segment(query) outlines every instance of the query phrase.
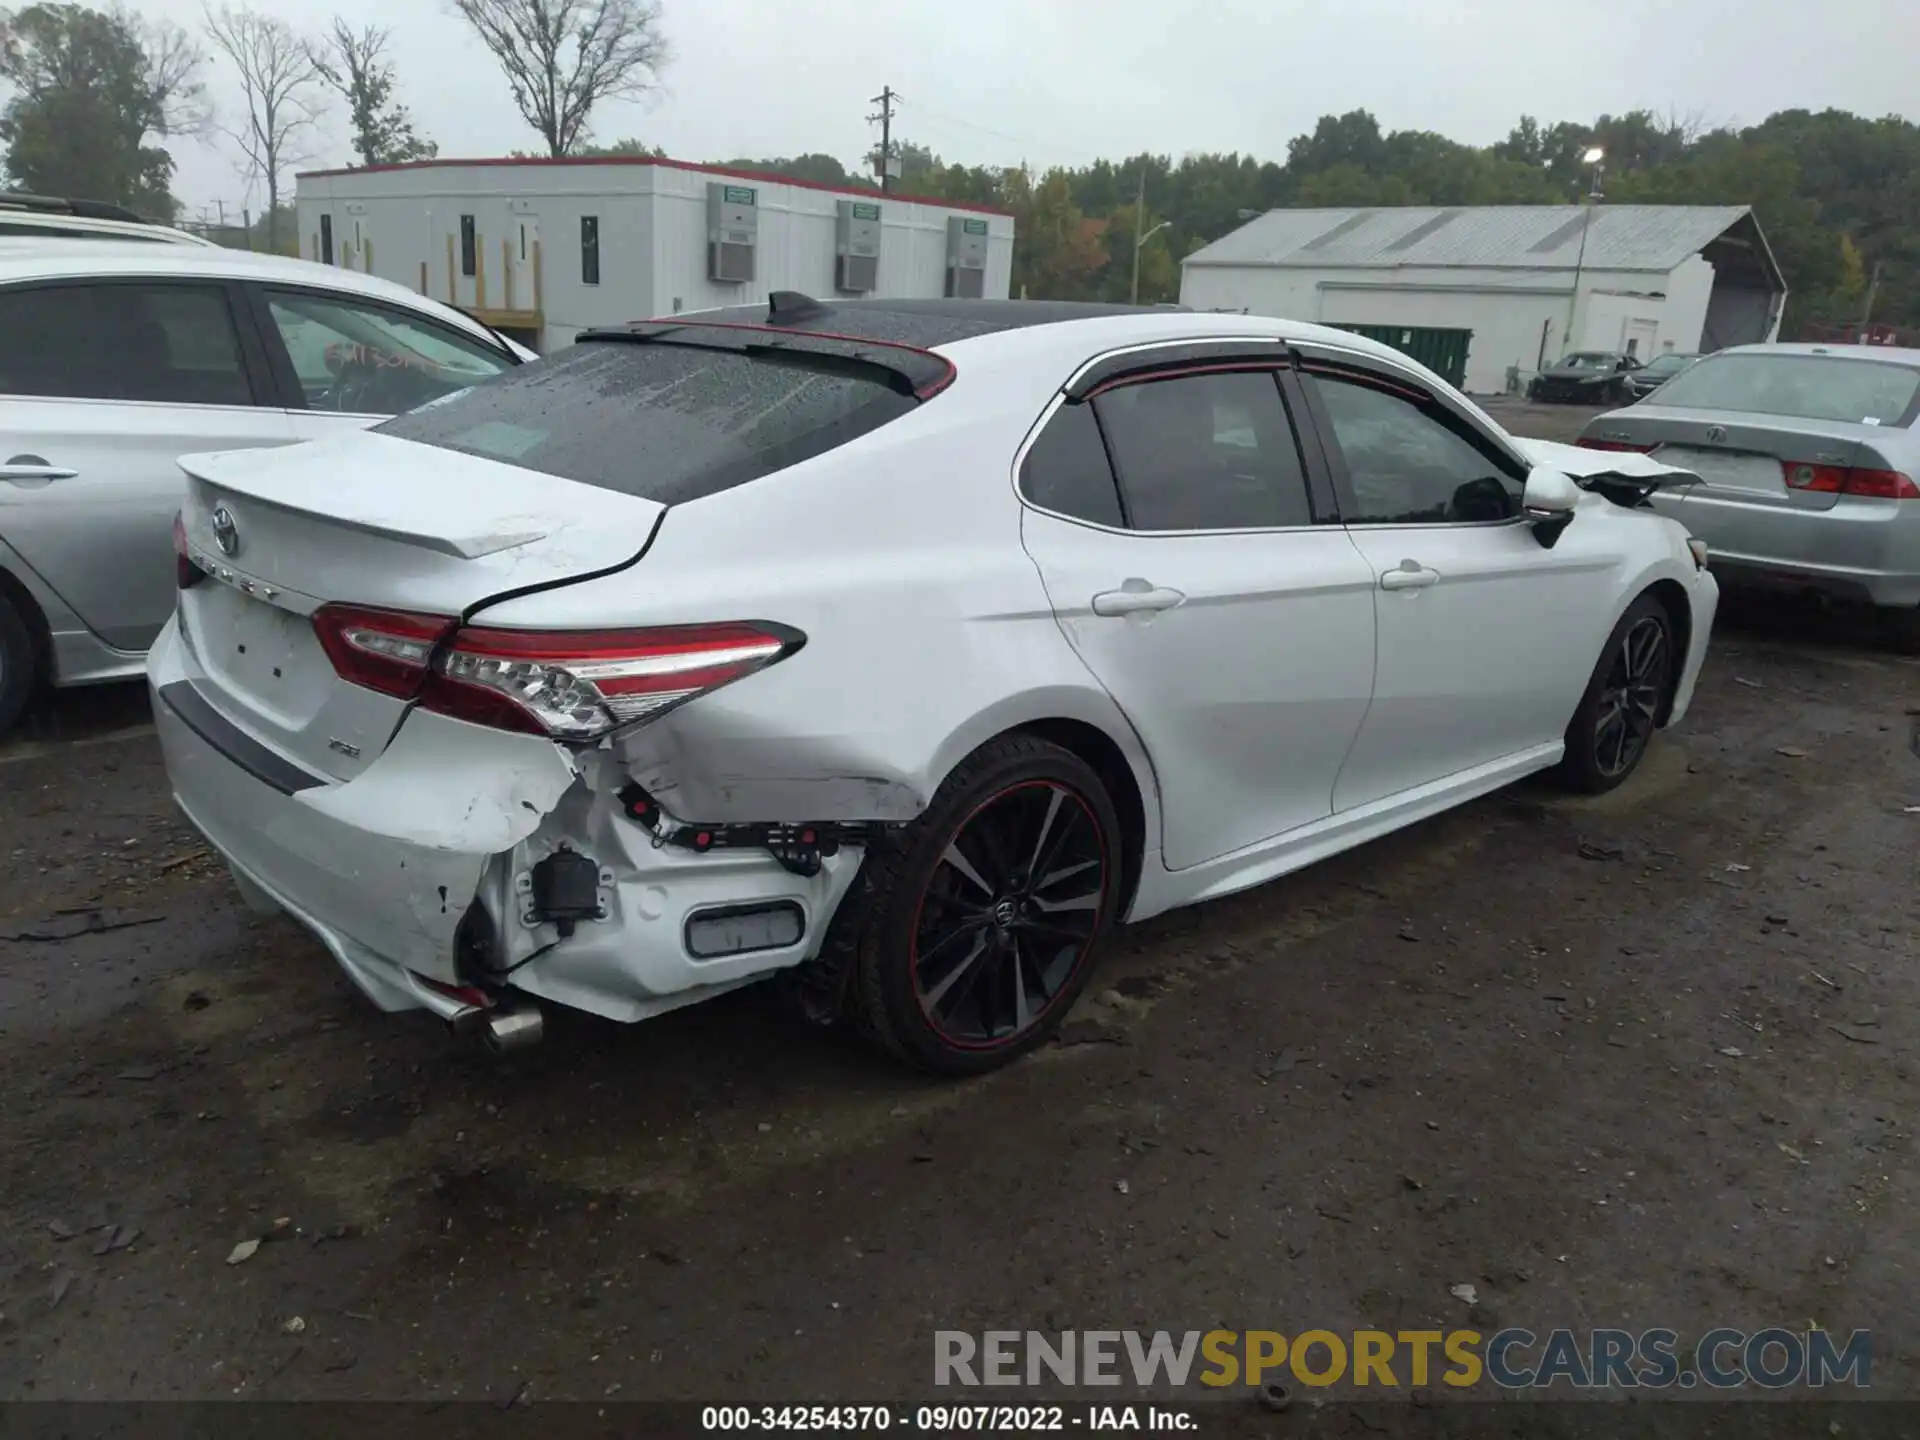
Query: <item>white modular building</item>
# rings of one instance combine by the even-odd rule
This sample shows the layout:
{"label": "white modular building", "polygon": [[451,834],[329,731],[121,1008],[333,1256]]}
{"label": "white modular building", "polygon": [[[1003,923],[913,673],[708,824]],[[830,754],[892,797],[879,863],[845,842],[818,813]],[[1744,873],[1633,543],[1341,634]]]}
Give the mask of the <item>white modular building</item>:
{"label": "white modular building", "polygon": [[1480,393],[1505,392],[1573,350],[1618,351],[1646,360],[1665,352],[1693,353],[1776,338],[1787,289],[1754,215],[1746,206],[1601,205],[1284,209],[1268,212],[1184,259],[1181,302],[1198,310],[1235,310],[1346,327],[1406,349],[1463,388]]}
{"label": "white modular building", "polygon": [[580,330],[597,325],[763,300],[772,290],[794,290],[819,298],[1008,298],[1015,223],[1006,211],[862,189],[841,189],[783,177],[646,157],[581,157],[564,159],[441,160],[300,174],[295,198],[303,256],[379,275],[461,308],[521,342],[543,351],[568,344]]}

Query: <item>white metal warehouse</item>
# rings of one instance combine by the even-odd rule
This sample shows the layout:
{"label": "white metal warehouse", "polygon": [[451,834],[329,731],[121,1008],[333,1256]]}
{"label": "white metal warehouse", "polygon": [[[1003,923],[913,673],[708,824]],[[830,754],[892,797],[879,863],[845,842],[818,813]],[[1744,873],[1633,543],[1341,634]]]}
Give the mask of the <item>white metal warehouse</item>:
{"label": "white metal warehouse", "polygon": [[1181,302],[1196,309],[1233,310],[1356,328],[1396,343],[1384,330],[1471,333],[1465,344],[1464,386],[1481,394],[1502,392],[1572,350],[1612,350],[1648,358],[1666,352],[1696,352],[1776,338],[1787,289],[1754,215],[1745,207],[1599,205],[1294,209],[1273,210],[1185,258]]}
{"label": "white metal warehouse", "polygon": [[774,290],[797,290],[823,299],[839,295],[928,298],[952,295],[1007,298],[1015,222],[1002,211],[647,157],[584,157],[564,159],[442,160],[301,174],[296,187],[302,254],[314,259],[376,274],[456,305],[536,349],[555,349],[589,326],[759,300]]}

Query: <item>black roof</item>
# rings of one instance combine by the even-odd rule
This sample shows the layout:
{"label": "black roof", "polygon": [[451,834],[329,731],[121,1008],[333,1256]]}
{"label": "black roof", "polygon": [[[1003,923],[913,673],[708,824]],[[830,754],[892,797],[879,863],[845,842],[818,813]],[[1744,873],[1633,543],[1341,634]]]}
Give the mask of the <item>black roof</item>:
{"label": "black roof", "polygon": [[62,197],[50,197],[18,192],[0,190],[0,209],[22,210],[40,213],[68,214],[77,217],[146,224],[151,223],[127,208],[106,202]]}
{"label": "black roof", "polygon": [[915,299],[816,299],[792,292],[775,292],[766,304],[744,305],[683,315],[630,322],[632,327],[709,324],[747,325],[832,335],[925,349],[1000,331],[1103,317],[1145,314],[1168,308],[1105,303],[1020,300]]}

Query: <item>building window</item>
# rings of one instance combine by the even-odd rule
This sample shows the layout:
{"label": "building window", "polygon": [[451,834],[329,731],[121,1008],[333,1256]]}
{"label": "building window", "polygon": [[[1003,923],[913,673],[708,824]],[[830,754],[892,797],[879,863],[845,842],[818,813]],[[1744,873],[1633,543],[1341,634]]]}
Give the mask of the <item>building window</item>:
{"label": "building window", "polygon": [[460,222],[461,274],[465,277],[475,277],[477,265],[477,242],[474,217],[470,215],[461,215]]}
{"label": "building window", "polygon": [[331,215],[323,213],[320,217],[320,249],[319,260],[323,263],[330,264],[334,263],[334,245]]}
{"label": "building window", "polygon": [[581,220],[581,275],[583,284],[597,286],[600,282],[600,263],[598,216],[583,216]]}

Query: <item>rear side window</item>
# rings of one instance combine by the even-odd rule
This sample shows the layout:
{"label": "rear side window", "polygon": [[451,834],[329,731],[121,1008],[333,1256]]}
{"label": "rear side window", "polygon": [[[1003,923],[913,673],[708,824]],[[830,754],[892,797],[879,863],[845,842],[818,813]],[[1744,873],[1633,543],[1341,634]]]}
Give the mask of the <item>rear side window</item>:
{"label": "rear side window", "polygon": [[1022,465],[1021,483],[1023,493],[1034,505],[1070,518],[1118,528],[1124,523],[1114,478],[1091,404],[1063,404],[1031,447]]}
{"label": "rear side window", "polygon": [[0,291],[0,394],[211,405],[251,405],[253,398],[225,291],[213,285],[161,284],[63,285]]}
{"label": "rear side window", "polygon": [[1199,374],[1125,385],[1101,395],[1093,402],[1110,449],[1131,528],[1142,531],[1244,529],[1304,526],[1313,523],[1304,470],[1294,431],[1273,373],[1259,371]]}
{"label": "rear side window", "polygon": [[1901,364],[1816,355],[1772,355],[1745,353],[1710,357],[1691,366],[1642,402],[1649,405],[1766,414],[1858,424],[1894,425],[1903,422],[1920,392],[1920,372]]}
{"label": "rear side window", "polygon": [[492,459],[670,505],[697,499],[755,480],[846,443],[915,408],[917,400],[890,387],[881,371],[817,355],[744,354],[678,345],[588,341],[479,386],[457,392],[379,425],[379,433]]}

